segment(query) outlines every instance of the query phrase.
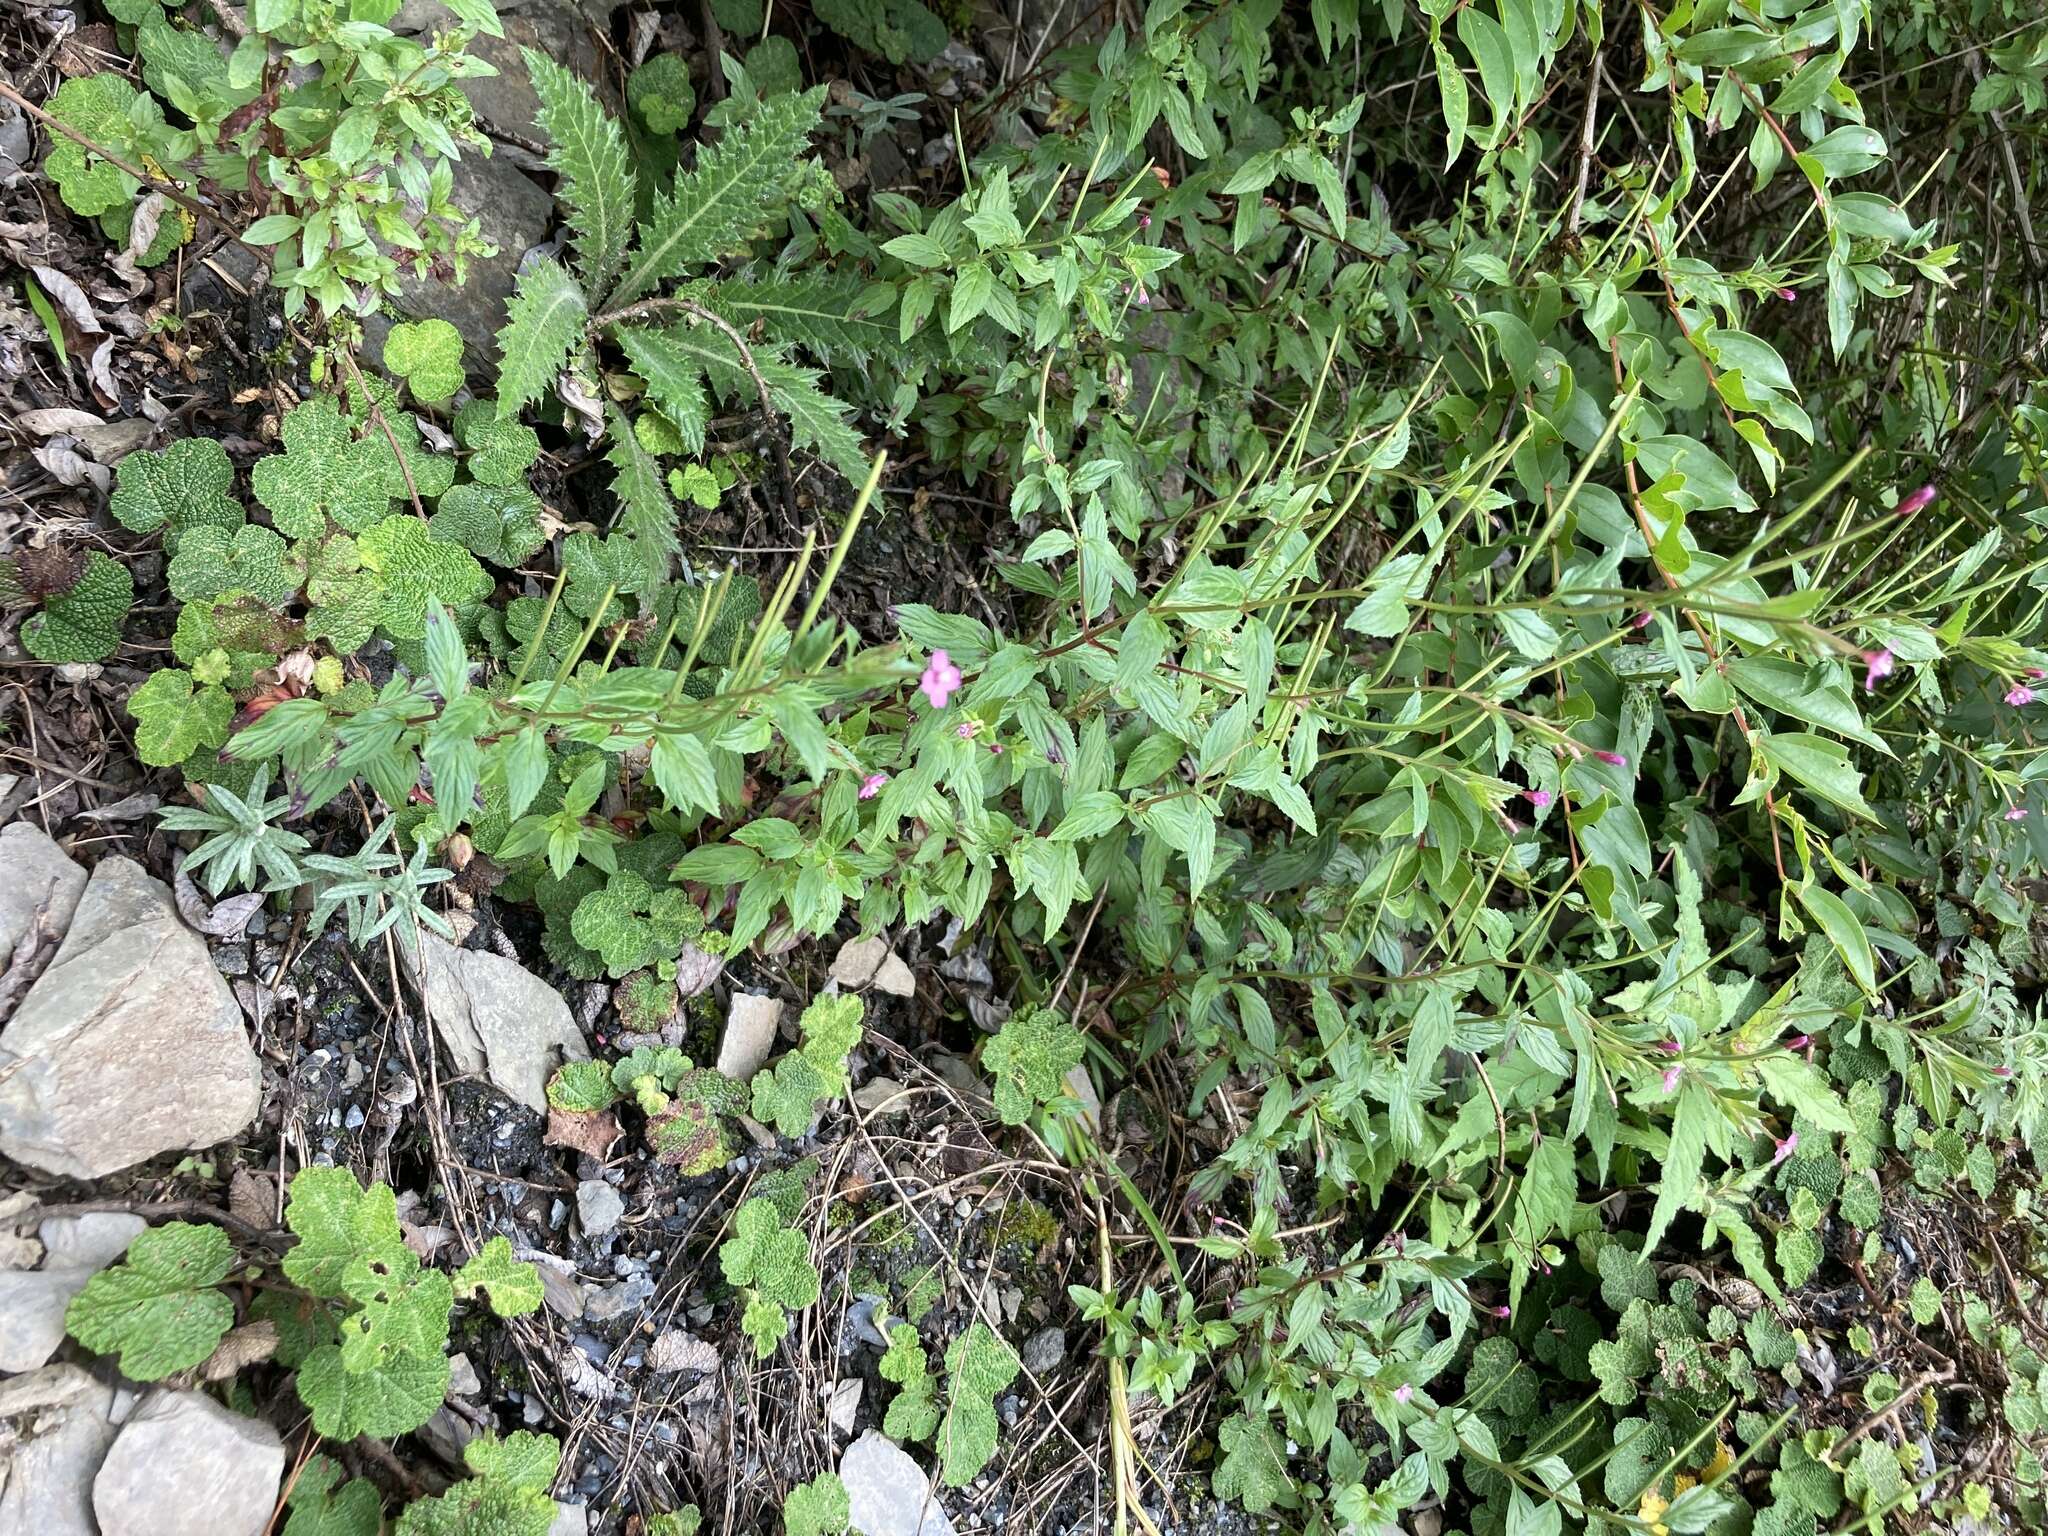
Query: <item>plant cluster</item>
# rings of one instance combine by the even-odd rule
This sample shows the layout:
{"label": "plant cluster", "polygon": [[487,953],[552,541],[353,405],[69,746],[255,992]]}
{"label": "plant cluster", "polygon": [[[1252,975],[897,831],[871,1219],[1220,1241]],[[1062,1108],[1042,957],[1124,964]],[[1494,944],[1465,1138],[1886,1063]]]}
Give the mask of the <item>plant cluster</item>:
{"label": "plant cluster", "polygon": [[475,218],[452,204],[453,165],[463,150],[490,153],[455,82],[496,72],[466,50],[477,35],[504,35],[490,0],[456,0],[448,25],[423,42],[390,31],[399,0],[269,0],[253,7],[231,52],[154,0],[117,0],[110,10],[132,40],[145,90],[111,70],[68,80],[48,108],[66,135],[56,140],[44,168],[68,209],[96,220],[132,268],[163,262],[195,236],[200,215],[225,216],[193,195],[199,185],[262,187],[270,205],[238,234],[245,243],[273,248],[273,278],[291,315],[311,305],[324,314],[369,313],[400,292],[403,274],[461,278],[471,257],[489,253]]}
{"label": "plant cluster", "polygon": [[[551,963],[663,994],[683,957],[940,920],[992,938],[1018,1006],[982,1054],[998,1122],[1038,1133],[1160,1262],[1121,1274],[1112,1242],[1072,1301],[1103,1337],[1118,1508],[1145,1500],[1129,1395],[1201,1413],[1213,1492],[1311,1531],[1388,1530],[1431,1501],[1463,1532],[1812,1530],[1919,1508],[2040,1522],[2041,1361],[1988,1295],[1953,1304],[1942,1337],[1983,1379],[1920,1400],[2009,1442],[1996,1480],[1909,1465],[1887,1430],[1830,1419],[1805,1340],[1829,1275],[1897,1279],[1904,1315],[1942,1319],[1881,1234],[1910,1194],[2028,1227],[2048,1090],[2033,872],[2047,847],[2035,692],[2048,675],[2041,407],[1950,292],[1966,276],[2000,329],[2039,325],[2026,285],[1998,279],[1989,211],[1948,196],[1940,154],[2017,181],[2009,113],[2038,114],[2048,25],[2016,4],[1610,7],[1496,0],[1397,7],[1165,1],[1056,52],[1029,90],[1034,130],[965,136],[952,197],[843,199],[804,149],[823,108],[786,46],[721,62],[731,90],[707,108],[659,55],[630,77],[623,117],[549,59],[530,58],[570,253],[526,266],[491,381],[465,402],[458,349],[431,325],[392,333],[385,370],[301,405],[251,474],[252,522],[218,446],[188,442],[122,467],[115,518],[166,542],[179,660],[132,701],[142,751],[205,792],[197,861],[218,884],[315,874],[367,933],[395,910],[429,913],[427,863],[461,845],[539,910]],[[589,1115],[630,1099],[665,1158],[694,1173],[722,1166],[738,1110],[797,1138],[846,1090],[861,1004],[828,995],[805,1010],[802,1043],[740,1089],[659,1048],[557,1075],[554,1108]],[[940,473],[994,484],[1011,521],[972,613],[900,598],[887,625],[848,623],[826,600],[886,479],[855,427],[907,437]],[[791,452],[862,486],[820,566],[814,544],[762,586],[685,565],[684,517],[740,482],[792,492]],[[988,1462],[1016,1355],[980,1321],[946,1348],[944,1403],[915,1327],[889,1333],[890,1421],[959,1484]],[[1084,1035],[1055,1005],[1083,964],[1121,973],[1087,1017],[1094,1066],[1186,1115],[1194,1167],[1133,1172],[1064,1101]],[[821,1285],[790,1183],[733,1211],[719,1261],[763,1359]],[[609,466],[610,531],[561,531],[524,482],[558,408],[586,421]],[[285,823],[354,790],[383,805],[394,847],[373,870],[315,869]],[[856,46],[912,59],[929,39],[914,5],[824,8]],[[759,418],[766,455],[716,450],[713,411]],[[1929,84],[1947,58],[1984,56],[1963,108]],[[831,1528],[832,1486],[814,1482],[787,1514],[792,1530]],[[413,409],[448,410],[455,456],[430,450]],[[1900,1403],[1903,1377],[1872,1362],[1868,1412]]]}
{"label": "plant cluster", "polygon": [[[251,1321],[266,1321],[276,1330],[278,1363],[295,1374],[296,1388],[318,1435],[345,1443],[362,1434],[392,1438],[418,1428],[441,1406],[449,1382],[447,1350],[451,1316],[458,1299],[482,1298],[500,1318],[531,1313],[542,1300],[538,1272],[513,1257],[508,1239],[494,1236],[453,1274],[424,1266],[403,1239],[389,1185],[362,1186],[348,1169],[310,1165],[293,1177],[284,1216],[296,1239],[278,1267],[282,1282],[268,1285],[247,1310]],[[153,1228],[135,1239],[123,1261],[93,1276],[69,1304],[65,1320],[68,1333],[96,1353],[117,1355],[123,1375],[145,1383],[195,1369],[212,1357],[239,1318],[235,1298],[220,1288],[234,1276],[251,1277],[262,1267],[238,1262],[233,1242],[219,1227],[178,1221]],[[317,1482],[307,1498],[324,1500],[325,1484]],[[351,1506],[362,1496],[342,1494]]]}

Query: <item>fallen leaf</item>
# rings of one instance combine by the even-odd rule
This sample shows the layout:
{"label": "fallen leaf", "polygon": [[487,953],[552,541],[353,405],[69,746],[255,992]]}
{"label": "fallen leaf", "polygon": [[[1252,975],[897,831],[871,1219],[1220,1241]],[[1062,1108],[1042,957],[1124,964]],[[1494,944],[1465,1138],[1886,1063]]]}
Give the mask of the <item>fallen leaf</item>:
{"label": "fallen leaf", "polygon": [[31,270],[46,295],[79,332],[92,335],[104,334],[104,329],[80,285],[64,273],[48,266],[32,265]]}
{"label": "fallen leaf", "polygon": [[77,814],[83,819],[105,822],[135,821],[156,811],[162,803],[160,797],[152,793],[138,792],[104,807],[82,810]]}
{"label": "fallen leaf", "polygon": [[276,1324],[267,1318],[234,1328],[224,1337],[211,1355],[199,1368],[202,1380],[215,1382],[231,1378],[244,1368],[272,1357],[278,1348],[279,1340]]}
{"label": "fallen leaf", "polygon": [[584,1152],[592,1157],[602,1159],[620,1134],[616,1118],[608,1111],[567,1111],[551,1108],[543,1140],[545,1145],[560,1146]]}
{"label": "fallen leaf", "polygon": [[40,438],[61,434],[76,434],[83,428],[103,425],[103,419],[93,413],[69,407],[51,407],[20,412],[13,419],[13,424],[23,432]]}

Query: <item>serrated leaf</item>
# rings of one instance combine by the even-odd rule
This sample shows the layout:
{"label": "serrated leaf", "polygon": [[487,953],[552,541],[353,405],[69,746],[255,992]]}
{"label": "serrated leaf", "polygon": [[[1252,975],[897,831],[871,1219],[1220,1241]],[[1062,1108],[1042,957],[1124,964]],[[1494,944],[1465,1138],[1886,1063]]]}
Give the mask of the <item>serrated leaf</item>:
{"label": "serrated leaf", "polygon": [[203,747],[217,747],[226,742],[234,711],[233,698],[217,684],[194,687],[193,677],[182,669],[169,668],[154,672],[128,700],[127,711],[137,722],[135,740],[137,754],[143,762],[156,766],[175,766]]}
{"label": "serrated leaf", "polygon": [[216,1288],[235,1262],[233,1244],[220,1228],[174,1221],[137,1235],[122,1262],[93,1276],[67,1306],[66,1331],[96,1353],[118,1353],[121,1372],[136,1381],[153,1381],[198,1365],[210,1355],[236,1319],[233,1301]]}
{"label": "serrated leaf", "polygon": [[558,195],[567,208],[580,276],[593,302],[601,301],[624,260],[634,211],[635,184],[623,134],[587,82],[540,51],[521,49],[540,103],[539,122],[549,144],[547,163],[563,178]]}
{"label": "serrated leaf", "polygon": [[508,1238],[495,1236],[455,1274],[455,1289],[458,1296],[466,1299],[484,1290],[492,1312],[501,1317],[526,1315],[538,1309],[543,1299],[543,1289],[539,1271],[534,1265],[516,1260]]}
{"label": "serrated leaf", "polygon": [[501,358],[497,412],[502,419],[515,416],[523,407],[550,394],[556,378],[581,344],[589,314],[583,289],[560,263],[542,256],[521,269],[515,292],[507,307],[507,322],[496,337]]}

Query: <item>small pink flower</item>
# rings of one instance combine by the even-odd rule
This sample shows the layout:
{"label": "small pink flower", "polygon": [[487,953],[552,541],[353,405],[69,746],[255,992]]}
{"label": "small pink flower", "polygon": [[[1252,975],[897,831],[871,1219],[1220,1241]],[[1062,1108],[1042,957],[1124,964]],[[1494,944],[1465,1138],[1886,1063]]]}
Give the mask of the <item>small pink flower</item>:
{"label": "small pink flower", "polygon": [[1904,496],[1894,507],[1894,514],[1900,517],[1910,516],[1922,510],[1935,500],[1937,493],[1935,486],[1931,484],[1921,486]]}
{"label": "small pink flower", "polygon": [[2012,1069],[2003,1065],[1992,1068],[1993,1075],[2002,1079],[2009,1079],[2012,1075]]}
{"label": "small pink flower", "polygon": [[980,723],[977,719],[969,718],[961,722],[956,728],[956,735],[962,740],[971,740],[977,735]]}
{"label": "small pink flower", "polygon": [[1786,1049],[1796,1051],[1809,1047],[1812,1042],[1810,1034],[1801,1034],[1790,1039],[1785,1042]]}
{"label": "small pink flower", "polygon": [[875,798],[883,787],[889,780],[889,775],[881,772],[875,772],[864,777],[859,788],[857,798],[864,801]]}
{"label": "small pink flower", "polygon": [[1502,1319],[1507,1319],[1511,1317],[1511,1308],[1506,1305],[1499,1305],[1492,1309],[1492,1312],[1495,1317]]}
{"label": "small pink flower", "polygon": [[1524,830],[1524,826],[1513,818],[1502,814],[1499,818],[1501,826],[1511,835],[1517,835]]}
{"label": "small pink flower", "polygon": [[1769,1166],[1776,1167],[1788,1160],[1797,1151],[1799,1140],[1796,1131],[1774,1143],[1774,1153]]}
{"label": "small pink flower", "polygon": [[1138,223],[1139,230],[1149,229],[1152,223],[1152,219],[1149,213],[1141,214]]}
{"label": "small pink flower", "polygon": [[935,649],[920,681],[919,686],[934,709],[944,709],[950,697],[962,685],[962,674],[944,649]]}
{"label": "small pink flower", "polygon": [[1627,767],[1629,760],[1625,755],[1609,751],[1595,749],[1592,755],[1602,762],[1617,767]]}
{"label": "small pink flower", "polygon": [[2015,684],[2004,696],[2004,701],[2007,705],[2017,708],[2026,706],[2034,701],[2035,694],[2032,688],[2024,684]]}
{"label": "small pink flower", "polygon": [[1663,1073],[1662,1080],[1664,1091],[1669,1092],[1675,1091],[1679,1084],[1684,1069],[1682,1065],[1673,1065]]}
{"label": "small pink flower", "polygon": [[2038,667],[2030,667],[2025,669],[2025,676],[2031,680],[2038,681],[2048,678],[2048,671]]}
{"label": "small pink flower", "polygon": [[2004,812],[2003,819],[2009,822],[2016,822],[2025,820],[2029,814],[2027,808],[2015,805],[2010,807]]}
{"label": "small pink flower", "polygon": [[1795,290],[1789,287],[1779,287],[1775,291],[1777,297],[1782,301],[1789,304],[1796,302],[1797,294]]}
{"label": "small pink flower", "polygon": [[1523,797],[1539,812],[1545,810],[1553,803],[1554,795],[1548,790],[1539,788],[1523,791]]}
{"label": "small pink flower", "polygon": [[1632,621],[1633,628],[1640,631],[1647,628],[1651,624],[1653,616],[1650,612],[1644,611],[1635,615]]}
{"label": "small pink flower", "polygon": [[989,744],[989,750],[992,755],[1001,755],[1005,749],[1000,743],[993,742]]}
{"label": "small pink flower", "polygon": [[1674,1038],[1656,1042],[1654,1049],[1664,1054],[1674,1056],[1679,1055],[1682,1050],[1681,1044]]}
{"label": "small pink flower", "polygon": [[1403,1384],[1395,1389],[1393,1396],[1395,1401],[1399,1404],[1406,1405],[1411,1401],[1414,1391],[1413,1385]]}
{"label": "small pink flower", "polygon": [[1886,647],[1864,653],[1862,658],[1866,666],[1865,689],[1866,693],[1874,692],[1877,683],[1893,674],[1895,659],[1893,653]]}

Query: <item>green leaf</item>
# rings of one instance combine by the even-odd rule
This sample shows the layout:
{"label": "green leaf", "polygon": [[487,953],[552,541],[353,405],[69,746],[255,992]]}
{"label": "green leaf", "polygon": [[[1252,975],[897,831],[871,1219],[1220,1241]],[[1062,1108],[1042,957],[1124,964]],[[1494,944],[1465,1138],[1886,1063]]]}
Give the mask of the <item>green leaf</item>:
{"label": "green leaf", "polygon": [[1232,1500],[1249,1513],[1259,1516],[1280,1504],[1292,1504],[1292,1481],[1286,1469],[1286,1453],[1281,1439],[1268,1423],[1254,1420],[1240,1413],[1223,1420],[1217,1435],[1221,1456],[1210,1481],[1213,1493],[1220,1499]]}
{"label": "green leaf", "polygon": [[174,1221],[138,1234],[122,1263],[93,1276],[67,1306],[66,1331],[96,1353],[118,1353],[121,1372],[135,1381],[153,1381],[196,1366],[208,1358],[235,1320],[234,1302],[217,1288],[234,1263],[234,1247],[226,1234],[216,1227]]}
{"label": "green leaf", "polygon": [[1822,887],[1808,883],[1794,887],[1800,902],[1819,925],[1858,985],[1865,993],[1874,995],[1877,989],[1873,949],[1862,923],[1840,897]]}
{"label": "green leaf", "polygon": [[647,576],[646,586],[657,585],[668,577],[681,547],[676,531],[677,512],[657,459],[644,448],[617,407],[607,407],[606,416],[610,445],[606,457],[615,472],[610,486],[621,507],[620,526],[630,536]]}
{"label": "green leaf", "polygon": [[521,269],[514,294],[507,307],[507,323],[496,336],[501,359],[497,413],[502,418],[512,418],[524,407],[549,395],[559,374],[582,345],[589,314],[583,289],[557,261],[543,256]]}
{"label": "green leaf", "polygon": [[823,86],[802,93],[769,97],[726,131],[717,144],[701,149],[695,169],[677,178],[670,190],[656,195],[650,217],[638,225],[638,240],[613,301],[622,306],[642,296],[660,280],[715,261],[735,250],[777,199],[776,192],[816,125],[825,94]]}
{"label": "green leaf", "polygon": [[685,810],[696,810],[715,816],[720,810],[716,771],[705,744],[695,736],[678,732],[666,732],[654,738],[651,755],[651,770],[657,786],[672,805]]}
{"label": "green leaf", "polygon": [[462,364],[462,337],[454,325],[440,318],[393,324],[384,344],[383,365],[388,371],[405,378],[415,398],[427,404],[446,400],[463,387],[465,376]]}
{"label": "green leaf", "polygon": [[1787,773],[1817,795],[1846,810],[1873,822],[1877,818],[1861,794],[1862,775],[1851,764],[1846,750],[1837,743],[1810,733],[1797,732],[1755,736],[1756,751],[1769,763]]}
{"label": "green leaf", "polygon": [[792,1488],[784,1505],[783,1517],[786,1536],[838,1536],[847,1529],[850,1512],[849,1493],[838,1476],[828,1471],[820,1474],[810,1482]]}
{"label": "green leaf", "polygon": [[493,1313],[500,1317],[527,1315],[538,1309],[543,1299],[543,1288],[538,1269],[532,1264],[515,1260],[509,1240],[502,1235],[493,1237],[455,1274],[454,1287],[456,1296],[467,1299],[483,1289]]}
{"label": "green leaf", "polygon": [[34,657],[49,662],[83,662],[101,660],[119,648],[122,626],[132,605],[133,582],[127,568],[96,549],[86,554],[84,570],[69,590],[45,597],[42,610],[24,622],[20,631],[23,645]]}
{"label": "green leaf", "polygon": [[192,675],[180,669],[168,668],[152,673],[128,700],[127,711],[137,722],[135,740],[137,755],[146,763],[156,766],[176,766],[201,748],[218,747],[227,741],[234,710],[233,698],[220,686],[206,685],[194,689]]}
{"label": "green leaf", "polygon": [[1775,657],[1740,657],[1725,663],[1726,674],[1740,692],[1765,706],[1891,755],[1891,747],[1864,726],[1859,710],[1849,693],[1845,674],[1837,663],[1811,668]]}
{"label": "green leaf", "polygon": [[108,508],[123,527],[140,534],[168,526],[173,536],[195,526],[214,526],[232,530],[245,522],[244,510],[232,494],[233,468],[221,443],[208,437],[185,437],[156,452],[136,452],[122,459],[117,469],[117,483]]}
{"label": "green leaf", "polygon": [[286,1277],[318,1298],[336,1298],[345,1295],[345,1279],[352,1265],[373,1262],[401,1268],[410,1257],[397,1222],[395,1194],[387,1184],[375,1184],[367,1192],[347,1168],[311,1166],[299,1170],[290,1184],[285,1224],[299,1239],[281,1263]]}
{"label": "green leaf", "polygon": [[593,301],[601,301],[624,261],[635,205],[635,181],[620,126],[600,105],[593,89],[585,80],[537,49],[521,49],[540,103],[539,123],[549,144],[548,165],[562,177],[559,195],[566,207],[583,285]]}
{"label": "green leaf", "polygon": [[993,1400],[1016,1378],[1022,1364],[1013,1348],[978,1319],[948,1347],[946,1354],[948,1408],[937,1433],[941,1480],[949,1487],[962,1487],[978,1475],[994,1455],[1000,1430]]}
{"label": "green leaf", "polygon": [[375,1484],[365,1477],[343,1481],[343,1470],[333,1459],[319,1454],[301,1468],[286,1501],[289,1512],[282,1536],[378,1536],[382,1522],[381,1496]]}
{"label": "green leaf", "polygon": [[1657,1197],[1648,1222],[1641,1257],[1649,1259],[1673,1218],[1692,1201],[1702,1171],[1709,1129],[1721,1112],[1712,1092],[1694,1076],[1688,1073],[1681,1080],[1677,1108],[1671,1129],[1669,1147],[1658,1174]]}

